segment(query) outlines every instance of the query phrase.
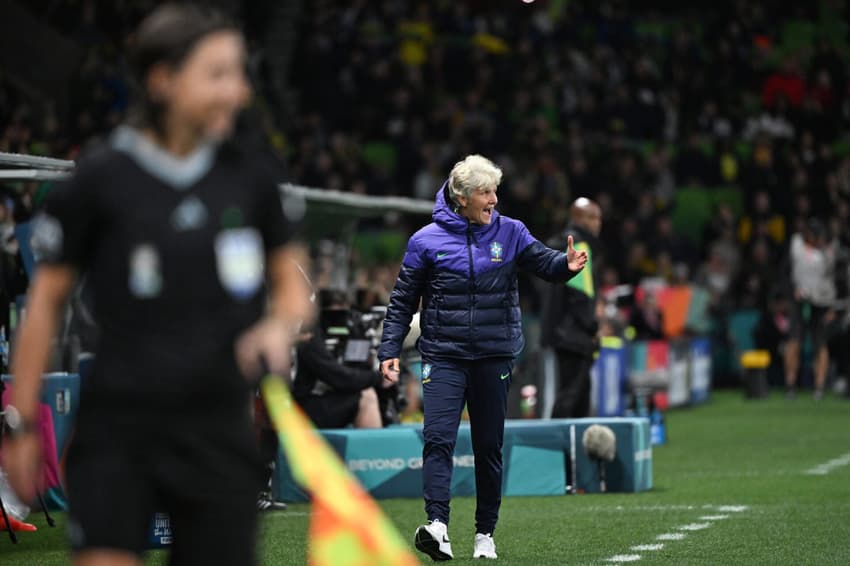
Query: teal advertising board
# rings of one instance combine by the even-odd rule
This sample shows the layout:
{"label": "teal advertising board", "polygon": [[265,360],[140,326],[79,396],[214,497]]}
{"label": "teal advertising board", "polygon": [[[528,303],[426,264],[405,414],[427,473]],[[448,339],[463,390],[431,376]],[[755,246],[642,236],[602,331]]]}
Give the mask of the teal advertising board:
{"label": "teal advertising board", "polygon": [[[570,467],[570,428],[575,425],[578,488],[592,493],[599,490],[597,466],[587,458],[581,445],[581,436],[587,427],[595,423],[605,424],[613,429],[617,438],[617,456],[614,462],[606,463],[608,491],[631,492],[652,489],[652,463],[648,420],[640,418],[592,418],[543,421],[535,420],[507,421],[505,429],[503,495],[561,495],[565,493]],[[421,497],[422,481],[422,425],[405,425],[376,430],[326,430],[321,433],[364,487],[374,498]],[[456,496],[474,496],[474,463],[469,426],[465,424],[460,427],[454,458],[452,494]],[[294,483],[285,458],[279,453],[274,489],[278,501],[305,501],[307,496]]]}

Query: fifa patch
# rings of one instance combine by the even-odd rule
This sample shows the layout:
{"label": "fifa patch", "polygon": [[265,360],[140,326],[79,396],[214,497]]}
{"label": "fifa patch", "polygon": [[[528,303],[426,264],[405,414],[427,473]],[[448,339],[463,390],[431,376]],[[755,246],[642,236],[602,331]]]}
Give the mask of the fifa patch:
{"label": "fifa patch", "polygon": [[421,375],[421,379],[422,383],[426,383],[430,382],[430,377],[432,369],[432,365],[430,363],[426,363],[422,365]]}
{"label": "fifa patch", "polygon": [[34,257],[36,261],[47,260],[54,260],[60,257],[63,245],[63,228],[59,221],[55,218],[44,213],[39,213],[33,220],[30,240],[30,244]]}
{"label": "fifa patch", "polygon": [[490,248],[491,262],[502,262],[503,252],[503,245],[500,243],[495,241],[490,244]]}
{"label": "fifa patch", "polygon": [[160,293],[163,285],[163,280],[160,257],[156,247],[148,242],[136,246],[130,254],[129,263],[129,289],[133,296],[140,299],[149,299],[157,297]]}

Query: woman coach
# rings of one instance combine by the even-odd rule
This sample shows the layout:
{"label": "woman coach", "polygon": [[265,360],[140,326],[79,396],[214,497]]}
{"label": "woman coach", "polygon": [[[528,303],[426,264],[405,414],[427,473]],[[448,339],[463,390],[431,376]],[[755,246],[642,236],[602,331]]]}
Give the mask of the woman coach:
{"label": "woman coach", "polygon": [[507,395],[514,359],[524,348],[516,271],[524,269],[550,282],[565,282],[579,272],[588,260],[585,252],[575,251],[569,238],[566,254],[547,248],[532,236],[522,222],[501,215],[495,210],[502,171],[481,155],[471,155],[454,165],[448,180],[437,193],[432,223],[415,233],[410,240],[389,304],[379,356],[385,379],[397,381],[399,356],[412,316],[422,302],[420,350],[423,356],[422,377],[425,420],[423,459],[424,497],[428,523],[416,529],[415,547],[437,561],[454,557],[447,533],[453,453],[462,410],[466,403],[470,417],[477,493],[476,530],[473,557],[496,558],[493,536],[501,500],[502,446]]}

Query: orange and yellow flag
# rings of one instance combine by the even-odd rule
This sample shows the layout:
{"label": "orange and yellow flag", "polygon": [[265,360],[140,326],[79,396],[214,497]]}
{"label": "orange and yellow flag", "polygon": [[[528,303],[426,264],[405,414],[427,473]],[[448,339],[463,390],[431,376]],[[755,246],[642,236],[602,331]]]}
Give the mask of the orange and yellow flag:
{"label": "orange and yellow flag", "polygon": [[281,379],[274,376],[267,376],[260,385],[270,418],[276,427],[294,479],[310,493],[313,505],[308,546],[308,563],[312,566],[413,566],[419,564],[396,530],[375,502],[349,472],[327,443],[316,431],[309,420],[295,403]]}

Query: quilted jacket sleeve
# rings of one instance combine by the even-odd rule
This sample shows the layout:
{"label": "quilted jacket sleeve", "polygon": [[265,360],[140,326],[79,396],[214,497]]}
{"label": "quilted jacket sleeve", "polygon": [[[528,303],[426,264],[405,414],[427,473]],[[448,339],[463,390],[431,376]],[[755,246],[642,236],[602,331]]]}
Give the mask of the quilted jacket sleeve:
{"label": "quilted jacket sleeve", "polygon": [[413,315],[417,311],[427,278],[428,272],[427,261],[415,236],[410,239],[400,272],[391,295],[385,320],[384,319],[382,340],[378,355],[381,361],[399,357],[402,349],[402,344],[410,329],[410,325]]}
{"label": "quilted jacket sleeve", "polygon": [[520,224],[520,252],[516,262],[521,270],[533,273],[540,278],[550,282],[566,282],[578,273],[569,270],[565,253],[549,248],[532,236],[524,225]]}

